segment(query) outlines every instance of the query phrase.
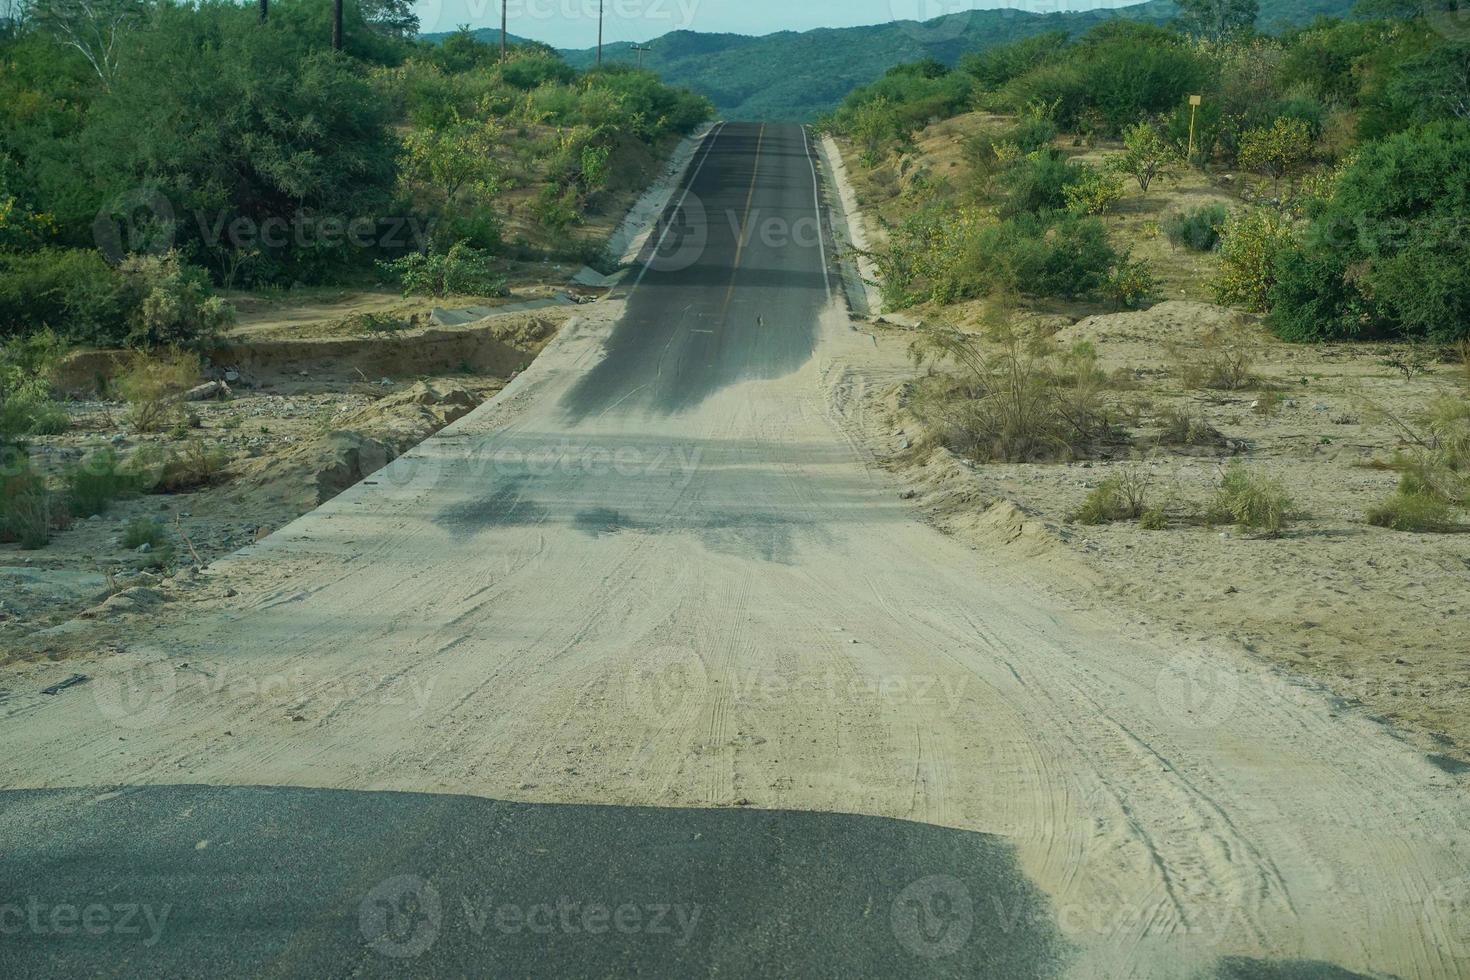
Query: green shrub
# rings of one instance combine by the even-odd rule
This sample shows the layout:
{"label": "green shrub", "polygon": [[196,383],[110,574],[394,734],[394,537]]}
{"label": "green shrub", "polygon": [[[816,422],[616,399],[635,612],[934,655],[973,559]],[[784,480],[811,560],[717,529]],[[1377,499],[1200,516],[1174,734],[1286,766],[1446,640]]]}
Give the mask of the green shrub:
{"label": "green shrub", "polygon": [[1096,294],[1103,289],[1121,258],[1108,241],[1106,229],[1099,219],[1066,215],[1049,220],[1033,215],[1023,215],[982,228],[968,241],[958,274],[966,283],[960,295],[976,296],[998,291],[1041,297],[1072,298]]}
{"label": "green shrub", "polygon": [[1117,174],[1109,170],[1096,168],[1085,164],[1076,164],[1075,168],[1077,172],[1076,179],[1063,187],[1063,194],[1068,212],[1079,215],[1096,215],[1109,212],[1124,195],[1123,182]]}
{"label": "green shrub", "polygon": [[1139,518],[1147,511],[1148,481],[1146,476],[1140,469],[1128,468],[1110,475],[1090,492],[1079,509],[1071,518],[1076,523],[1096,525]]}
{"label": "green shrub", "polygon": [[1366,518],[1370,524],[1398,531],[1425,533],[1443,532],[1457,530],[1462,527],[1452,506],[1438,496],[1401,487],[1397,492],[1367,511]]}
{"label": "green shrub", "polygon": [[531,206],[532,214],[542,226],[556,234],[565,234],[568,229],[582,220],[580,195],[576,187],[570,185],[563,187],[553,183],[544,187]]}
{"label": "green shrub", "polygon": [[1173,110],[1192,93],[1200,92],[1212,73],[1209,56],[1181,34],[1159,27],[1118,18],[1106,21],[1063,50],[1064,58],[1046,58],[1028,71],[1007,82],[1001,93],[1001,101],[1017,109],[1033,102],[1055,107],[1055,121],[1064,129],[1075,130],[1091,119],[1103,134],[1114,134],[1140,119]]}
{"label": "green shrub", "polygon": [[1264,209],[1241,209],[1232,213],[1223,227],[1220,246],[1221,266],[1215,289],[1217,300],[1223,304],[1238,304],[1258,313],[1267,309],[1272,288],[1276,284],[1284,253],[1289,253],[1295,246],[1295,238],[1290,221],[1279,213]]}
{"label": "green shrub", "polygon": [[0,541],[16,542],[25,550],[41,549],[49,542],[55,516],[54,498],[47,490],[43,478],[32,470],[27,460],[19,453],[7,453],[0,470]]}
{"label": "green shrub", "polygon": [[74,517],[85,518],[104,514],[115,500],[136,495],[153,487],[153,478],[139,460],[125,465],[112,449],[99,449],[68,468],[63,475],[70,512]]}
{"label": "green shrub", "polygon": [[1277,181],[1290,174],[1311,155],[1311,134],[1308,124],[1300,119],[1277,117],[1270,126],[1250,129],[1240,135],[1238,150],[1238,161],[1242,167],[1265,174]]}
{"label": "green shrub", "polygon": [[1162,228],[1171,245],[1201,252],[1213,251],[1219,244],[1222,231],[1229,217],[1229,212],[1222,204],[1212,204],[1186,211],[1170,213],[1163,222]]}
{"label": "green shrub", "polygon": [[176,251],[159,256],[129,256],[119,265],[118,272],[125,289],[134,299],[127,319],[128,331],[124,341],[127,346],[147,350],[163,347],[197,349],[215,340],[220,329],[232,322],[234,313],[221,299],[213,294],[206,271],[185,264]]}
{"label": "green shrub", "polygon": [[1171,407],[1164,410],[1160,417],[1161,430],[1158,437],[1160,444],[1180,446],[1217,446],[1223,444],[1224,436],[1201,416]]}
{"label": "green shrub", "polygon": [[1061,210],[1068,206],[1067,188],[1084,178],[1081,168],[1070,164],[1060,152],[1048,148],[1023,155],[1007,167],[995,178],[996,190],[999,197],[998,211],[1002,217],[1014,217],[1022,214]]}
{"label": "green shrub", "polygon": [[1281,482],[1259,471],[1252,470],[1240,463],[1233,463],[1227,470],[1210,512],[1212,519],[1236,524],[1241,527],[1276,536],[1289,524],[1292,503]]}
{"label": "green shrub", "polygon": [[1146,261],[1129,259],[1125,255],[1118,262],[1109,275],[1101,290],[1102,294],[1120,308],[1135,309],[1145,305],[1157,296],[1158,290],[1157,280]]}
{"label": "green shrub", "polygon": [[1145,194],[1155,180],[1174,178],[1179,172],[1182,162],[1180,154],[1158,128],[1147,122],[1140,122],[1124,130],[1124,151],[1107,159],[1107,166],[1114,172],[1132,177]]}
{"label": "green shrub", "polygon": [[1321,209],[1304,236],[1301,251],[1283,265],[1281,286],[1271,295],[1273,327],[1291,339],[1363,336],[1419,336],[1447,343],[1470,335],[1470,278],[1463,273],[1470,265],[1470,240],[1463,231],[1470,222],[1470,181],[1466,180],[1464,161],[1470,157],[1470,121],[1434,122],[1364,146],[1336,181],[1332,197]]}
{"label": "green shrub", "polygon": [[1003,141],[1014,145],[1024,154],[1029,154],[1048,147],[1057,134],[1057,126],[1048,119],[1037,115],[1027,115],[1005,133]]}
{"label": "green shrub", "polygon": [[153,549],[161,547],[166,541],[166,530],[162,524],[154,520],[140,517],[134,519],[125,527],[122,539],[122,546],[129,550],[136,550],[145,545]]}
{"label": "green shrub", "polygon": [[495,273],[492,268],[493,256],[460,241],[444,253],[413,253],[391,262],[379,263],[384,272],[398,279],[406,295],[424,293],[434,296],[459,295],[498,296],[509,295],[505,278]]}
{"label": "green shrub", "polygon": [[198,439],[191,439],[179,450],[168,455],[155,482],[151,488],[152,492],[169,493],[187,492],[212,485],[218,481],[230,458],[225,449],[219,446],[211,446]]}
{"label": "green shrub", "polygon": [[1140,529],[1151,531],[1165,530],[1167,523],[1167,516],[1161,508],[1151,508],[1144,511],[1139,515],[1138,521]]}
{"label": "green shrub", "polygon": [[0,344],[0,446],[20,440],[28,436],[60,434],[70,426],[70,420],[66,411],[51,398],[50,375],[63,349],[57,337],[48,330],[26,337]]}
{"label": "green shrub", "polygon": [[0,253],[0,338],[25,336],[48,329],[70,341],[108,347],[122,342],[128,332],[127,319],[137,306],[137,298],[128,292],[113,270],[96,250],[48,248],[26,253]]}

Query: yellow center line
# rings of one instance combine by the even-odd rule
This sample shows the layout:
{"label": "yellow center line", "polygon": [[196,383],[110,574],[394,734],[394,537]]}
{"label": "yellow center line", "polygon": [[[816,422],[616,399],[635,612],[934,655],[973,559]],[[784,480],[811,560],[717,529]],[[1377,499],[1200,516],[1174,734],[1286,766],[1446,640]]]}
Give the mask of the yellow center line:
{"label": "yellow center line", "polygon": [[732,299],[735,286],[736,276],[740,267],[746,238],[746,230],[757,182],[765,127],[762,123],[759,134],[752,177],[737,237],[737,248],[733,262],[731,278],[720,316],[720,322],[723,326]]}

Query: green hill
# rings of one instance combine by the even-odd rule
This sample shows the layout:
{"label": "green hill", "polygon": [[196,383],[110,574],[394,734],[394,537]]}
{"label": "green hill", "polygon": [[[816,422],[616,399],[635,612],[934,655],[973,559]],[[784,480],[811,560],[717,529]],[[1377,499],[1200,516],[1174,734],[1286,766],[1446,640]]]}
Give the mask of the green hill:
{"label": "green hill", "polygon": [[[853,88],[877,78],[893,65],[930,56],[952,65],[966,52],[1052,30],[1080,33],[1102,21],[1120,16],[1163,24],[1176,17],[1172,0],[1154,0],[1148,3],[1114,9],[1070,13],[1036,14],[1015,10],[975,10],[925,22],[903,21],[864,27],[777,33],[760,37],[677,31],[650,41],[643,62],[670,84],[687,87],[712,99],[723,118],[739,120],[807,120],[836,106]],[[1260,24],[1267,29],[1307,22],[1319,14],[1346,15],[1354,0],[1261,0]],[[634,61],[637,56],[628,43],[606,45],[603,58],[610,61]],[[562,51],[571,64],[582,68],[595,61],[596,49]],[[485,40],[498,40],[498,30],[485,29],[475,32]]]}

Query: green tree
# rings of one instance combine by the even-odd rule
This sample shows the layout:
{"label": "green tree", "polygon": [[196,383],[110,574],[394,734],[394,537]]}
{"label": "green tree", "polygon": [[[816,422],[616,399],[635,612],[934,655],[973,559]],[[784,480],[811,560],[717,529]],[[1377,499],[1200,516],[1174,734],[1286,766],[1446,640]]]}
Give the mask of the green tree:
{"label": "green tree", "polygon": [[126,35],[140,23],[147,9],[141,0],[39,0],[32,9],[31,15],[36,23],[62,43],[79,51],[96,73],[104,90],[110,90],[124,52]]}
{"label": "green tree", "polygon": [[1259,13],[1258,0],[1176,0],[1180,13],[1180,23],[1189,33],[1212,41],[1216,41],[1253,30]]}
{"label": "green tree", "polygon": [[1124,131],[1124,151],[1108,159],[1107,166],[1115,172],[1127,175],[1135,179],[1142,192],[1146,193],[1155,179],[1169,179],[1177,176],[1182,161],[1179,153],[1154,125],[1142,121]]}
{"label": "green tree", "polygon": [[1278,117],[1270,126],[1252,129],[1242,134],[1239,141],[1238,160],[1242,167],[1268,175],[1278,182],[1293,172],[1312,153],[1312,138],[1307,123],[1299,119]]}

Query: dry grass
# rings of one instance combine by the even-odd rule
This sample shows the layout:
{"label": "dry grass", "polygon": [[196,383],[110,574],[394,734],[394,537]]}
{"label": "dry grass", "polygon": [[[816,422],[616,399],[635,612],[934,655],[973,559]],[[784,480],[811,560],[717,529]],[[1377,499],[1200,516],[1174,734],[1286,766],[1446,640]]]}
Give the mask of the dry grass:
{"label": "dry grass", "polygon": [[1071,518],[1075,523],[1097,525],[1140,518],[1148,511],[1147,501],[1150,487],[1147,475],[1141,469],[1129,466],[1111,474],[1090,492],[1080,508]]}
{"label": "dry grass", "polygon": [[1228,468],[1210,510],[1210,520],[1222,523],[1233,523],[1242,528],[1262,532],[1269,536],[1279,535],[1289,524],[1292,502],[1280,480],[1269,476],[1263,471],[1249,468],[1237,462]]}
{"label": "dry grass", "polygon": [[1183,386],[1189,389],[1209,389],[1236,391],[1255,386],[1259,382],[1254,372],[1259,345],[1256,333],[1245,321],[1239,320],[1226,330],[1212,331],[1203,337],[1198,348],[1169,345],[1167,351],[1175,373]]}
{"label": "dry grass", "polygon": [[[1462,529],[1454,508],[1448,503],[1432,493],[1417,492],[1402,485],[1396,493],[1368,511],[1366,517],[1370,524],[1398,531],[1425,533],[1442,533]],[[1412,485],[1406,476],[1405,484]]]}
{"label": "dry grass", "polygon": [[1063,353],[1045,338],[1021,333],[1009,325],[1000,312],[990,318],[985,337],[941,325],[925,328],[909,351],[916,363],[951,363],[961,371],[957,378],[931,377],[918,386],[912,410],[952,450],[982,462],[1051,462],[1095,456],[1102,445],[1119,441],[1106,395],[1108,377],[1097,368],[1095,353],[1083,345]]}

